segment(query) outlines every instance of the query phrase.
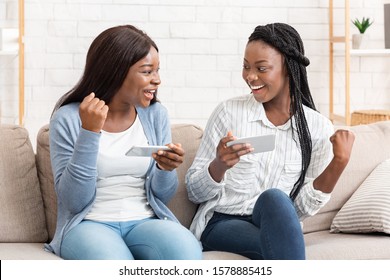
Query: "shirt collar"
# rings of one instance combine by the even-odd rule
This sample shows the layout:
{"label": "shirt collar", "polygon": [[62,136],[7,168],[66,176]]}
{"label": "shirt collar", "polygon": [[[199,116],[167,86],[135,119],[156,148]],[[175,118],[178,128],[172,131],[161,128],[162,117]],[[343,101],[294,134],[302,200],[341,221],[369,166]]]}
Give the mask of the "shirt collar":
{"label": "shirt collar", "polygon": [[[248,122],[255,122],[259,121],[263,123],[266,126],[273,128],[277,128],[281,130],[288,130],[291,126],[291,120],[287,121],[284,125],[276,126],[269,121],[266,115],[264,107],[262,103],[257,101],[256,100],[252,94],[251,94],[248,100]],[[292,122],[294,122],[294,115],[292,118]],[[293,127],[295,130],[294,126]]]}

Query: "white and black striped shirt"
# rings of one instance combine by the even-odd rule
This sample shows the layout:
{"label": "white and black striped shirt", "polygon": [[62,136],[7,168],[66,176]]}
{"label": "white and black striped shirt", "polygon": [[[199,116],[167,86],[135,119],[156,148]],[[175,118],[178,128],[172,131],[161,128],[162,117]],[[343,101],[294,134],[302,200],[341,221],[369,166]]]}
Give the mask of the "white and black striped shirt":
{"label": "white and black striped shirt", "polygon": [[[296,129],[292,129],[290,121],[281,126],[275,126],[267,119],[263,105],[255,100],[252,95],[246,95],[227,100],[218,105],[210,117],[205,129],[201,144],[193,163],[186,175],[186,184],[190,200],[200,205],[197,213],[190,228],[198,239],[215,211],[227,214],[238,215],[251,215],[258,196],[265,190],[271,188],[277,188],[289,194],[301,172],[301,153]],[[304,106],[304,110],[312,141],[312,154],[310,164],[306,174],[305,183],[294,202],[297,213],[301,219],[315,214],[330,199],[330,194],[324,193],[313,188],[313,181],[325,168],[333,156],[331,144],[329,140],[334,131],[333,126],[329,119],[309,108]],[[225,173],[224,179],[220,182],[214,182],[208,171],[209,164],[216,157],[216,148],[221,138],[226,136],[229,130],[238,138],[270,134],[276,134],[275,148],[273,151],[242,156],[239,162]]]}

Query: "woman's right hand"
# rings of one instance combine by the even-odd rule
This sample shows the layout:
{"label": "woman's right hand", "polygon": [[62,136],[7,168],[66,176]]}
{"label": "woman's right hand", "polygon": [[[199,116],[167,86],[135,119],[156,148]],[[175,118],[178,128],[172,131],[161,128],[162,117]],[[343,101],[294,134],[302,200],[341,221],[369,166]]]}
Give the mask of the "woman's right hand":
{"label": "woman's right hand", "polygon": [[102,99],[96,98],[94,92],[85,97],[81,103],[79,109],[79,113],[81,120],[82,124],[82,128],[91,131],[95,132],[100,133],[102,129],[106,119],[109,108]]}
{"label": "woman's right hand", "polygon": [[216,182],[220,182],[223,178],[226,171],[231,168],[240,161],[240,157],[249,153],[253,151],[253,149],[250,144],[235,144],[227,147],[227,143],[236,139],[230,130],[227,135],[221,139],[217,147],[216,152],[216,158],[210,163],[209,168],[209,172],[211,176]]}

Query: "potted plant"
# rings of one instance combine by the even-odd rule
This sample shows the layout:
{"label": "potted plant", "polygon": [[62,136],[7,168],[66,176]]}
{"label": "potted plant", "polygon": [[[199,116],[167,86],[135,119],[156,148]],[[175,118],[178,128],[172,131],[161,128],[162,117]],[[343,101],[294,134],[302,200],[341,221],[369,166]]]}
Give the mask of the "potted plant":
{"label": "potted plant", "polygon": [[359,49],[361,45],[364,35],[364,34],[369,26],[370,27],[372,25],[373,21],[371,21],[369,17],[365,18],[364,16],[361,21],[357,18],[351,22],[356,26],[356,27],[359,31],[359,34],[353,34],[352,37],[352,48],[355,49]]}

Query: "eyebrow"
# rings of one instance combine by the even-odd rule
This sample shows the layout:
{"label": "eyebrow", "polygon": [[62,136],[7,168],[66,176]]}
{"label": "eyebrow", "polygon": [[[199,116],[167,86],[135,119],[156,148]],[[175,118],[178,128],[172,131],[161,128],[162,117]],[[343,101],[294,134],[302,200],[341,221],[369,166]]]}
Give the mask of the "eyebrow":
{"label": "eyebrow", "polygon": [[147,67],[153,67],[153,64],[144,64],[140,66],[140,68]]}
{"label": "eyebrow", "polygon": [[[267,60],[258,60],[260,61],[255,61],[255,64],[265,62],[267,62]],[[244,61],[247,62],[249,61],[244,58]]]}

